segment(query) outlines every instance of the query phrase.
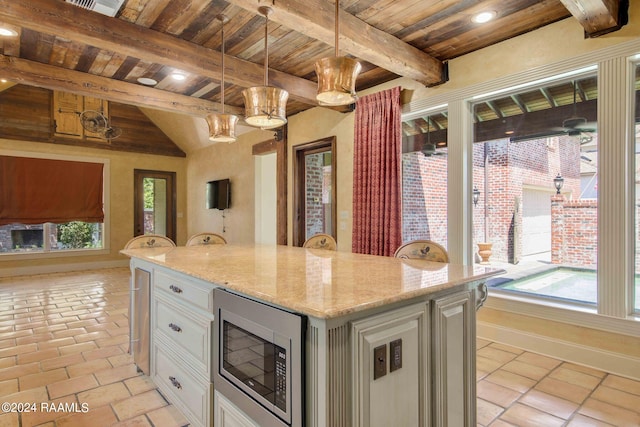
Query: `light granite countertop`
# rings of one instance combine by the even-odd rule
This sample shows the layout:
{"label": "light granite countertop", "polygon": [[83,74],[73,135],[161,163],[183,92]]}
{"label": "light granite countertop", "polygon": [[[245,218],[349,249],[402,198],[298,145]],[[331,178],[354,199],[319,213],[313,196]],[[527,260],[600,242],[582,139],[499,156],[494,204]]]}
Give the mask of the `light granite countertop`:
{"label": "light granite countertop", "polygon": [[390,257],[356,254],[345,252],[284,246],[207,245],[186,247],[164,247],[121,250],[125,255],[147,261],[291,310],[319,318],[333,318],[418,297],[427,295],[474,281],[480,281],[505,271],[478,265],[470,266],[438,263],[419,260],[406,260]]}

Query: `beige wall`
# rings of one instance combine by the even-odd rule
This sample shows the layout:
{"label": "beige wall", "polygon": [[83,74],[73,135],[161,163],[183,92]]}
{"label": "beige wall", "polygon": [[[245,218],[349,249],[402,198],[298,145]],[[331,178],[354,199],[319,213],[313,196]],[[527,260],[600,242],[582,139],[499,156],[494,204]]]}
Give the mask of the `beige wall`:
{"label": "beige wall", "polygon": [[[190,234],[207,230],[222,234],[222,211],[210,210],[204,208],[205,182],[216,179],[230,178],[232,182],[232,208],[225,212],[226,237],[229,243],[240,244],[254,243],[254,207],[254,165],[251,146],[273,138],[273,131],[253,131],[239,136],[236,142],[229,144],[213,144],[189,154],[188,171],[188,210],[189,214],[188,229]],[[336,136],[338,234],[337,239],[340,250],[351,251],[352,158],[353,154],[353,114],[344,114],[325,108],[315,108],[288,118],[289,144],[289,159],[293,158],[293,146],[313,141],[330,136]],[[288,194],[292,194],[292,161],[288,165]],[[291,197],[289,197],[288,228],[289,237],[292,232]],[[345,225],[343,230],[340,226],[341,221]]]}
{"label": "beige wall", "polygon": [[79,268],[97,267],[121,263],[126,266],[127,258],[119,254],[119,251],[133,235],[133,169],[145,169],[176,172],[177,186],[177,236],[178,244],[184,244],[186,240],[186,170],[187,162],[185,158],[179,158],[110,151],[30,142],[6,140],[0,139],[0,150],[15,151],[109,159],[110,163],[110,217],[111,223],[109,244],[110,248],[109,253],[105,255],[72,256],[31,259],[19,259],[7,257],[0,257],[0,275],[4,276],[11,272],[22,274],[39,271],[44,269],[55,270],[66,270],[75,266]]}
{"label": "beige wall", "polygon": [[[255,131],[240,136],[235,143],[210,143],[204,148],[189,153],[188,158],[187,179],[188,183],[187,198],[189,216],[187,229],[189,235],[201,232],[209,231],[223,235],[230,244],[247,244],[254,243],[255,225],[254,201],[255,183],[254,160],[252,154],[253,145],[272,138],[273,131]],[[223,212],[216,209],[206,209],[205,202],[206,183],[209,181],[230,178],[232,188],[231,201],[231,208]]]}
{"label": "beige wall", "polygon": [[[337,238],[338,250],[351,252],[353,177],[353,141],[354,113],[347,114],[324,108],[313,108],[289,118],[289,155],[288,176],[292,178],[288,179],[288,194],[293,195],[293,147],[327,137],[336,136],[336,182],[337,204],[336,208],[337,216]],[[288,228],[289,241],[291,241],[292,231],[292,196],[289,197]]]}

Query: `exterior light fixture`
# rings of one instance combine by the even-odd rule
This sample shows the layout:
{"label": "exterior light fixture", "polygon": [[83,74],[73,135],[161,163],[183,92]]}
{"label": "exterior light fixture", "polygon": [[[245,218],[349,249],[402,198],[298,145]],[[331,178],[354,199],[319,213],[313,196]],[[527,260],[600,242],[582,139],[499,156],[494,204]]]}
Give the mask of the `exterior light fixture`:
{"label": "exterior light fixture", "polygon": [[224,98],[225,84],[224,80],[225,72],[225,48],[224,25],[229,19],[225,14],[220,14],[215,18],[222,22],[221,36],[222,34],[221,57],[221,66],[222,68],[220,85],[221,89],[221,114],[209,114],[206,118],[209,128],[209,140],[213,142],[226,142],[230,143],[236,141],[236,125],[239,119],[236,115],[224,113],[225,105],[225,96]]}
{"label": "exterior light fixture", "polygon": [[320,59],[315,63],[315,67],[318,80],[318,89],[316,98],[321,105],[335,106],[353,104],[356,100],[355,83],[358,75],[362,68],[360,63],[352,58],[339,56],[339,0],[335,0],[335,57],[328,57]]}
{"label": "exterior light fixture", "polygon": [[475,186],[474,186],[472,194],[472,198],[474,206],[476,206],[479,200],[480,192],[480,190]]}
{"label": "exterior light fixture", "polygon": [[480,24],[488,22],[492,20],[496,17],[497,13],[494,11],[486,11],[477,14],[472,17],[472,21],[475,23],[479,23]]}
{"label": "exterior light fixture", "polygon": [[287,91],[276,87],[268,86],[268,17],[273,11],[270,7],[262,6],[258,9],[259,13],[265,16],[265,37],[264,86],[251,87],[242,91],[245,107],[245,120],[248,125],[265,129],[271,129],[282,126],[287,123],[286,114],[286,103],[289,95]]}
{"label": "exterior light fixture", "polygon": [[561,194],[561,190],[563,186],[564,182],[564,178],[558,173],[556,177],[553,179],[554,185],[557,191],[556,194]]}

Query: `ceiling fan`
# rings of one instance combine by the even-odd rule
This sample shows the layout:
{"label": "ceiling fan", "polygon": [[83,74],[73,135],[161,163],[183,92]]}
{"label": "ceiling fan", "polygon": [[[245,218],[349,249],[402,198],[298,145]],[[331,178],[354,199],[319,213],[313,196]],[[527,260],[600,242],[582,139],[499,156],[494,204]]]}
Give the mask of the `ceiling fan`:
{"label": "ceiling fan", "polygon": [[577,116],[577,81],[573,81],[573,112],[571,116],[563,120],[561,127],[552,129],[563,132],[570,136],[578,136],[585,132],[596,132],[597,127],[595,122],[590,122],[584,117]]}
{"label": "ceiling fan", "polygon": [[79,114],[82,127],[88,132],[96,134],[100,137],[109,140],[114,139],[121,135],[122,133],[121,129],[110,125],[107,119],[100,111],[92,110],[86,110]]}
{"label": "ceiling fan", "polygon": [[421,151],[425,157],[430,157],[436,155],[445,155],[447,152],[437,151],[437,145],[431,142],[430,137],[430,131],[431,125],[430,116],[426,117],[427,127],[427,141],[423,145]]}

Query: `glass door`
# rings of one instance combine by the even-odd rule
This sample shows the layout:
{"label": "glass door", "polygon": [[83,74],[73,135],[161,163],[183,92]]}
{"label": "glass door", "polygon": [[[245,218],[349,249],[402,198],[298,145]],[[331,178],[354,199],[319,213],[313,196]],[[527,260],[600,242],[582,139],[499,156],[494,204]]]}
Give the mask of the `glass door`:
{"label": "glass door", "polygon": [[157,234],[166,236],[175,241],[176,218],[175,214],[176,208],[175,172],[152,171],[146,170],[134,170],[134,236],[149,234]]}
{"label": "glass door", "polygon": [[336,171],[335,164],[335,137],[331,137],[294,147],[295,152],[294,173],[294,244],[301,247],[304,241],[315,234],[321,233],[330,235],[336,238],[336,199],[335,176]]}

